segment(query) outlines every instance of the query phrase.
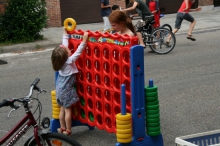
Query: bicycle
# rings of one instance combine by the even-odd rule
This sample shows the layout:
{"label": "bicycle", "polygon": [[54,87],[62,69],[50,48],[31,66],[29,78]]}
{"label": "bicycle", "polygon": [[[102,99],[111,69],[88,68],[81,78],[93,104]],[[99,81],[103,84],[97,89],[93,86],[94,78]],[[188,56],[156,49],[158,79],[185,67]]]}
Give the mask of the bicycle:
{"label": "bicycle", "polygon": [[[158,54],[166,54],[170,52],[174,49],[176,42],[175,36],[172,32],[172,31],[166,28],[160,27],[156,29],[153,28],[154,20],[153,16],[146,16],[144,21],[142,20],[137,22],[137,23],[135,26],[137,30],[139,30],[142,35],[143,40],[146,46],[149,46],[152,51]],[[169,36],[171,38],[169,42],[166,41]]]}
{"label": "bicycle", "polygon": [[[34,82],[32,83],[30,88],[29,95],[25,96],[26,97],[20,98],[4,99],[0,104],[0,108],[4,106],[9,106],[13,109],[9,112],[8,117],[9,117],[12,112],[23,106],[26,114],[4,137],[0,139],[0,145],[6,144],[8,146],[13,146],[32,126],[33,128],[33,135],[32,135],[28,138],[24,144],[24,146],[77,146],[82,146],[78,142],[65,135],[59,133],[55,133],[47,131],[46,128],[48,128],[50,124],[50,119],[46,117],[42,119],[42,122],[40,122],[42,110],[42,106],[40,101],[38,99],[38,95],[43,92],[47,92],[45,90],[41,90],[37,85],[40,80],[40,79],[36,78]],[[38,103],[36,108],[34,112],[33,112],[29,109],[31,108],[30,103],[35,99]],[[37,90],[38,91],[37,96],[37,98],[32,97],[33,90]],[[37,110],[38,108],[39,114],[36,120],[34,117],[34,114]],[[15,102],[22,103],[19,105],[15,105]]]}

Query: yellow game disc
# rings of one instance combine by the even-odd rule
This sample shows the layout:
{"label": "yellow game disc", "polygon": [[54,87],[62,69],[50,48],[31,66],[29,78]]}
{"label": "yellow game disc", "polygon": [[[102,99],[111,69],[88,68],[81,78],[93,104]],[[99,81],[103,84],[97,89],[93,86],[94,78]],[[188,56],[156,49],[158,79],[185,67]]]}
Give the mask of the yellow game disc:
{"label": "yellow game disc", "polygon": [[52,115],[59,115],[60,112],[52,111]]}
{"label": "yellow game disc", "polygon": [[132,134],[131,133],[127,134],[120,134],[116,133],[116,137],[120,139],[127,139],[132,137]]}
{"label": "yellow game disc", "polygon": [[[75,20],[71,18],[68,18],[64,20],[64,27],[65,27],[67,31],[73,31],[76,27],[76,21]],[[69,26],[69,24],[70,24],[70,25]]]}
{"label": "yellow game disc", "polygon": [[119,134],[127,134],[132,133],[132,129],[131,128],[129,129],[116,129],[116,132]]}
{"label": "yellow game disc", "polygon": [[56,112],[60,112],[60,108],[58,108],[52,107],[52,111]]}
{"label": "yellow game disc", "polygon": [[59,115],[52,115],[52,118],[57,119],[59,119]]}
{"label": "yellow game disc", "polygon": [[116,119],[116,124],[122,125],[126,125],[131,123],[131,121],[129,120],[124,121]]}
{"label": "yellow game disc", "polygon": [[54,96],[56,96],[56,90],[52,90],[54,91],[51,91],[51,95]]}
{"label": "yellow game disc", "polygon": [[123,139],[117,138],[117,142],[124,143],[128,143],[132,141],[132,136],[131,138],[125,139]]}
{"label": "yellow game disc", "polygon": [[57,101],[56,100],[52,100],[52,104],[57,104]]}
{"label": "yellow game disc", "polygon": [[131,119],[131,114],[130,113],[126,113],[126,115],[121,115],[121,113],[118,113],[116,116],[116,118],[117,120],[126,121]]}
{"label": "yellow game disc", "polygon": [[52,106],[54,108],[60,108],[60,107],[57,103],[53,103]]}
{"label": "yellow game disc", "polygon": [[124,125],[120,125],[116,124],[117,129],[131,129],[131,127],[132,129],[131,124]]}

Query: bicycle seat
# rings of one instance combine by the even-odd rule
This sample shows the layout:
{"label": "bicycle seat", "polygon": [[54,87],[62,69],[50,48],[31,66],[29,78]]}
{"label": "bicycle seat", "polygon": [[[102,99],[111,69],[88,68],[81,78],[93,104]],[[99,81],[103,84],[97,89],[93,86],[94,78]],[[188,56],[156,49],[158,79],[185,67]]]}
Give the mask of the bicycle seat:
{"label": "bicycle seat", "polygon": [[144,20],[149,19],[155,16],[152,15],[151,16],[147,16],[143,17],[146,19]]}
{"label": "bicycle seat", "polygon": [[154,20],[154,15],[150,15],[152,16],[145,16],[144,19],[145,23],[147,24],[152,21]]}

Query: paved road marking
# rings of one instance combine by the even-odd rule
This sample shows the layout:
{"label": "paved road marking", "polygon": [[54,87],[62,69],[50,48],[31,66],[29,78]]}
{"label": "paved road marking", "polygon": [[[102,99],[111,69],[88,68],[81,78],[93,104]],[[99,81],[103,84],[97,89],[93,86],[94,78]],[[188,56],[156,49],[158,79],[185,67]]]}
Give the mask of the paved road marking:
{"label": "paved road marking", "polygon": [[48,48],[50,49],[46,49],[42,51],[25,51],[21,53],[6,53],[0,54],[0,59],[4,57],[8,57],[20,55],[32,54],[36,53],[40,53],[48,51],[51,51],[55,48]]}

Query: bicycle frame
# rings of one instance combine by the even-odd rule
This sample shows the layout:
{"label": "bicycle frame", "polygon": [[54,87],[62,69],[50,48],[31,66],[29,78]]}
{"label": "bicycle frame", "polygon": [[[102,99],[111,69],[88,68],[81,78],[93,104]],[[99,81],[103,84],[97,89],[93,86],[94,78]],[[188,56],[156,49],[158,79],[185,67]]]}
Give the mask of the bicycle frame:
{"label": "bicycle frame", "polygon": [[[38,145],[39,146],[43,146],[40,143],[38,136],[38,134],[39,126],[38,126],[36,121],[33,116],[32,112],[30,110],[26,110],[26,114],[25,117],[18,122],[17,125],[14,126],[4,137],[0,139],[0,145],[4,144],[15,132],[17,132],[11,140],[10,138],[10,141],[5,145],[8,146],[12,146],[27,132],[32,125],[34,128],[34,136],[36,141]],[[20,128],[21,127],[23,128]]]}
{"label": "bicycle frame", "polygon": [[[145,44],[147,43],[148,45],[152,45],[157,41],[153,41],[153,38],[152,40],[153,37],[152,38],[151,33],[149,33],[151,30],[150,31],[148,30],[153,28],[147,28],[143,27],[141,33],[142,34],[142,38]],[[146,26],[149,27],[151,26]]]}

